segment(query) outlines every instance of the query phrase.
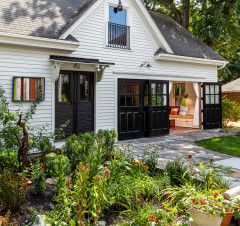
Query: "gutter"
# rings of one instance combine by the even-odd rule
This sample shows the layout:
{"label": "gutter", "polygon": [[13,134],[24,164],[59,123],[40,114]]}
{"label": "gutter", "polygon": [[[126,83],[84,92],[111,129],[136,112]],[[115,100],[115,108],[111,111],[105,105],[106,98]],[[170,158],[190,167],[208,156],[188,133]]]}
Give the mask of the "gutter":
{"label": "gutter", "polygon": [[213,65],[221,67],[219,68],[217,69],[221,69],[225,67],[228,62],[226,61],[215,60],[199,58],[189,57],[177,55],[165,54],[160,54],[155,57],[155,60],[160,60],[171,61],[180,62],[193,63],[198,64]]}
{"label": "gutter", "polygon": [[75,51],[80,45],[80,43],[78,42],[69,41],[56,39],[52,39],[39,37],[24,35],[14,34],[2,32],[0,32],[0,44],[4,44],[21,46],[30,47],[40,48],[56,50],[70,51],[71,52]]}

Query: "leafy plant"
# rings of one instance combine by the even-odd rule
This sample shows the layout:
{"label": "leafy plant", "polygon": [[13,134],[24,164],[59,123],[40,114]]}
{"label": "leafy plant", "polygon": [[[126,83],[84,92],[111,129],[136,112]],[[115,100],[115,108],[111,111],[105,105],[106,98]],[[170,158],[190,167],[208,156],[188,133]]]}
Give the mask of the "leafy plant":
{"label": "leafy plant", "polygon": [[0,170],[8,169],[12,169],[17,171],[19,167],[18,156],[17,152],[12,150],[0,150]]}
{"label": "leafy plant", "polygon": [[222,101],[222,114],[223,126],[226,127],[229,123],[230,122],[236,122],[240,120],[240,104],[235,101],[229,99],[225,97],[224,97]]}
{"label": "leafy plant", "polygon": [[57,179],[57,187],[59,191],[61,187],[63,187],[66,180],[66,176],[70,171],[70,162],[68,158],[68,157],[63,154],[50,153],[46,155],[46,171],[49,176]]}
{"label": "leafy plant", "polygon": [[32,176],[33,186],[35,193],[40,195],[44,194],[46,187],[46,176],[43,170],[39,161],[38,161],[33,165],[32,170]]}
{"label": "leafy plant", "polygon": [[5,170],[1,171],[0,178],[1,183],[0,184],[0,209],[7,210],[11,210],[9,211],[14,212],[20,208],[20,207],[25,201],[27,189],[27,179],[13,171],[8,169],[3,169]]}
{"label": "leafy plant", "polygon": [[174,160],[176,161],[169,162],[167,163],[166,168],[166,172],[169,177],[170,177],[171,183],[173,185],[179,186],[183,185],[187,183],[191,180],[191,177],[188,166],[187,166],[183,160]]}

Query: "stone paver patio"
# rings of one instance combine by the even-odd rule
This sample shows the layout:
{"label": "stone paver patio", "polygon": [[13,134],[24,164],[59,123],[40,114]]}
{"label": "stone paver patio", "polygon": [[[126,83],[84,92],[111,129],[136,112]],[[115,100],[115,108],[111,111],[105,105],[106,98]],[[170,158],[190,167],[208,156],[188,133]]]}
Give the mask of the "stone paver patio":
{"label": "stone paver patio", "polygon": [[[134,147],[133,153],[135,157],[141,159],[145,148],[150,147],[155,149],[158,154],[158,160],[159,166],[164,168],[168,161],[172,161],[176,159],[186,159],[191,152],[195,164],[204,163],[204,164],[209,163],[209,160],[212,159],[215,165],[225,168],[233,168],[231,175],[223,175],[227,180],[231,180],[234,185],[240,185],[240,158],[235,158],[233,163],[233,157],[228,155],[219,153],[206,149],[199,147],[195,142],[199,140],[223,136],[234,135],[234,133],[228,132],[220,132],[218,128],[217,130],[207,130],[188,133],[183,134],[169,135],[160,137],[152,138],[146,138],[134,140],[120,142],[117,144],[124,145],[130,145]],[[239,168],[235,167],[239,165]]]}

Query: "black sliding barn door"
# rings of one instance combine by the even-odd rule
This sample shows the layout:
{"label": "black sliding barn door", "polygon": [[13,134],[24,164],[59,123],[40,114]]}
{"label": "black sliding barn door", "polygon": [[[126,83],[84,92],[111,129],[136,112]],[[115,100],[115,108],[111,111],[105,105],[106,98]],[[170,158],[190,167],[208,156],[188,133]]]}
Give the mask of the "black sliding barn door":
{"label": "black sliding barn door", "polygon": [[169,133],[169,101],[168,82],[164,81],[135,80],[125,79],[118,79],[118,132],[119,140],[134,139],[144,137],[148,137],[155,136],[164,135]]}
{"label": "black sliding barn door", "polygon": [[69,123],[65,131],[66,137],[74,133],[77,134],[85,132],[90,132],[94,131],[94,73],[83,72],[65,71],[61,71],[58,80],[55,84],[55,127],[56,129],[67,122]]}
{"label": "black sliding barn door", "polygon": [[202,87],[203,89],[203,128],[206,129],[210,129],[221,128],[222,126],[222,109],[221,90],[221,85],[218,83],[203,83]]}

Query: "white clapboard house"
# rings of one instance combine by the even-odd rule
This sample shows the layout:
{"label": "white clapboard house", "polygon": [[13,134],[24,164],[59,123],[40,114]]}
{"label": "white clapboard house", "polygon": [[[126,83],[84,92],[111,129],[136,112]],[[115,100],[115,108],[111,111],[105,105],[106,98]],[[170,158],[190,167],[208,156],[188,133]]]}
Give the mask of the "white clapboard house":
{"label": "white clapboard house", "polygon": [[36,98],[42,99],[30,124],[36,127],[44,127],[51,132],[69,120],[70,122],[66,134],[80,133],[102,129],[114,129],[118,132],[120,140],[164,135],[180,128],[181,131],[189,129],[196,130],[216,128],[221,127],[221,88],[218,82],[218,70],[226,65],[227,61],[207,46],[199,41],[189,32],[166,15],[161,13],[150,11],[144,6],[141,0],[28,0],[0,0],[0,86],[4,88],[9,99],[11,110],[27,109]]}

